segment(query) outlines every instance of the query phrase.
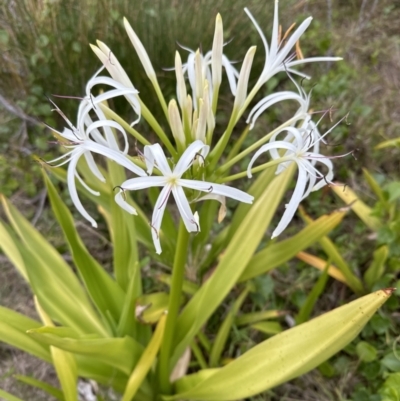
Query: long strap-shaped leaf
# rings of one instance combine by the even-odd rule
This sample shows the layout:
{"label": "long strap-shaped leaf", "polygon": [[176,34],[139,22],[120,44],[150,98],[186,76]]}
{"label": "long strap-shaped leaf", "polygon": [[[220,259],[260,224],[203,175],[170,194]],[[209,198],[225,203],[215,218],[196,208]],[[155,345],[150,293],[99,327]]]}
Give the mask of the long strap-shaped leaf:
{"label": "long strap-shaped leaf", "polygon": [[281,265],[295,256],[299,252],[308,247],[318,240],[323,236],[327,234],[341,222],[345,212],[333,212],[332,214],[322,216],[318,219],[302,230],[297,234],[290,238],[277,243],[271,244],[264,249],[253,256],[239,280],[240,281],[245,281],[249,279],[265,273]]}
{"label": "long strap-shaped leaf", "polygon": [[182,379],[176,383],[179,394],[169,397],[165,397],[166,400],[180,400],[229,401],[250,397],[301,375],[314,368],[340,350],[355,338],[375,312],[391,295],[394,289],[385,289],[365,296],[314,319],[277,335],[256,346],[234,361],[219,370],[189,389],[185,381],[193,383],[195,374]]}
{"label": "long strap-shaped leaf", "polygon": [[93,301],[104,316],[112,315],[114,322],[118,322],[122,309],[124,297],[124,293],[121,288],[104,270],[96,260],[92,257],[83,243],[74,225],[74,221],[70,212],[59,196],[54,186],[46,174],[44,174],[45,183],[47,188],[52,209],[63,231],[71,252],[75,264]]}
{"label": "long strap-shaped leaf", "polygon": [[274,178],[254,204],[243,220],[229,244],[219,264],[212,275],[186,306],[178,320],[176,347],[172,364],[176,363],[180,356],[200,329],[236,283],[256,250],[286,190],[294,171],[293,165],[285,171]]}

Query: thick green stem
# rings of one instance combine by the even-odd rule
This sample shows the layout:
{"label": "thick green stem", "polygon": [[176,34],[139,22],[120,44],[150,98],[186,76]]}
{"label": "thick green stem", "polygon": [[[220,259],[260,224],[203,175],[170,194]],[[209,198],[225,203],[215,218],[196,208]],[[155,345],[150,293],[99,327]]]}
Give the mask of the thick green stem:
{"label": "thick green stem", "polygon": [[167,318],[164,336],[160,351],[159,368],[159,380],[161,393],[165,395],[171,394],[172,387],[169,379],[171,371],[170,362],[170,358],[172,351],[172,345],[175,333],[176,324],[182,293],[182,289],[184,278],[186,260],[189,241],[189,234],[182,220],[181,219],[179,227],[177,243],[172,274]]}

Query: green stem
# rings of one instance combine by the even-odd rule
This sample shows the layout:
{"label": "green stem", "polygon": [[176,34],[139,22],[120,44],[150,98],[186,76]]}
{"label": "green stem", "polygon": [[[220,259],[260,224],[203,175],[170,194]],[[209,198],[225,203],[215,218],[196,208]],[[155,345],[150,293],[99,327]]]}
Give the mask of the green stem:
{"label": "green stem", "polygon": [[[259,166],[252,168],[251,171],[252,174],[257,173],[264,170],[268,168],[284,162],[286,161],[293,160],[293,158],[291,157],[282,157],[282,158],[270,161]],[[218,184],[219,183],[223,183],[236,180],[247,176],[247,171],[244,171],[239,173],[219,179],[217,179]]]}
{"label": "green stem", "polygon": [[164,336],[160,351],[159,368],[159,380],[161,393],[165,395],[171,394],[172,387],[169,379],[171,371],[170,362],[170,357],[172,353],[172,345],[175,334],[176,324],[182,293],[182,289],[184,278],[186,260],[189,241],[189,234],[182,220],[181,219],[179,227],[177,243],[172,274],[167,318]]}

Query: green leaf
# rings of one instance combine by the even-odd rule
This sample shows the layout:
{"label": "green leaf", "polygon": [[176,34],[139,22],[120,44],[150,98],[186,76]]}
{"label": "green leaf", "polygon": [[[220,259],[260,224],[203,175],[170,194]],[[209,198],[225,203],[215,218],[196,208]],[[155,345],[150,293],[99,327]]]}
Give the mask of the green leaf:
{"label": "green leaf", "polygon": [[[356,294],[360,295],[365,293],[362,282],[353,272],[342,256],[333,242],[326,236],[321,236],[319,242],[325,252],[332,261],[337,267],[344,277],[344,281]],[[308,224],[312,224],[313,220],[308,216],[304,213],[302,213],[302,217]]]}
{"label": "green leaf", "polygon": [[77,387],[78,375],[77,370],[77,366],[73,354],[66,352],[54,347],[51,347],[51,350],[53,362],[59,381],[63,390],[65,401],[78,401]]}
{"label": "green leaf", "polygon": [[332,185],[331,188],[337,196],[341,198],[345,203],[351,207],[351,208],[366,225],[372,230],[376,231],[380,228],[382,224],[378,218],[371,216],[372,209],[359,199],[359,198],[348,186],[336,185]]}
{"label": "green leaf", "polygon": [[[163,397],[167,400],[177,400],[181,399],[192,400],[229,401],[250,397],[301,375],[316,367],[340,350],[355,338],[374,313],[389,297],[394,290],[386,289],[365,296],[310,321],[276,335],[256,346],[238,358],[188,390],[169,397]],[[179,380],[183,382],[190,380],[190,375]]]}
{"label": "green leaf", "polygon": [[264,333],[268,335],[274,335],[279,333],[283,331],[282,327],[279,322],[270,321],[266,321],[264,322],[259,322],[251,325],[250,327],[254,329]]}
{"label": "green leaf", "polygon": [[379,248],[374,252],[373,256],[373,260],[364,275],[364,279],[367,286],[371,289],[376,282],[381,278],[384,273],[384,266],[388,256],[389,250],[388,246],[384,245]]}
{"label": "green leaf", "polygon": [[340,223],[345,213],[343,212],[334,212],[329,215],[325,215],[313,222],[303,229],[297,234],[290,238],[282,241],[278,243],[274,243],[266,246],[263,250],[254,255],[249,262],[239,280],[244,281],[265,273],[281,265],[295,256],[299,252],[308,247],[328,233]]}
{"label": "green leaf", "polygon": [[400,399],[400,373],[391,373],[387,378],[385,382],[382,387],[378,390],[378,392],[381,396],[381,401],[399,401]]}
{"label": "green leaf", "polygon": [[92,257],[83,243],[75,227],[73,219],[69,210],[63,202],[55,188],[46,174],[44,174],[44,179],[53,211],[63,231],[73,258],[75,264],[93,301],[104,316],[108,316],[111,312],[114,322],[118,322],[122,310],[124,298],[124,293],[115,281],[110,277],[93,257]]}
{"label": "green leaf", "polygon": [[118,369],[126,374],[130,374],[134,365],[136,364],[142,353],[143,347],[137,342],[129,336],[122,338],[105,338],[95,339],[63,337],[64,332],[50,327],[41,327],[41,328],[29,330],[28,334],[41,343],[54,346],[65,351],[82,355],[90,356],[93,362],[97,361],[102,362]]}
{"label": "green leaf", "polygon": [[377,359],[377,349],[367,342],[363,341],[360,341],[356,346],[356,352],[361,361],[366,362],[366,363],[371,362]]}
{"label": "green leaf", "polygon": [[161,292],[156,293],[148,294],[143,295],[136,300],[136,316],[139,321],[146,324],[154,324],[158,322],[168,309],[169,294]]}
{"label": "green leaf", "polygon": [[263,310],[265,311],[254,312],[240,315],[236,317],[236,319],[235,323],[239,326],[247,325],[256,323],[260,321],[275,318],[286,314],[286,312],[277,310]]}
{"label": "green leaf", "polygon": [[0,397],[1,397],[6,401],[25,401],[5,391],[0,389]]}
{"label": "green leaf", "polygon": [[378,198],[383,204],[386,204],[387,202],[385,198],[385,196],[380,184],[376,181],[370,172],[365,168],[363,168],[363,173],[366,180],[368,184],[372,190]]}
{"label": "green leaf", "polygon": [[47,383],[36,379],[32,377],[23,375],[14,375],[13,377],[19,381],[30,385],[31,386],[38,388],[44,391],[55,398],[60,401],[65,401],[62,391],[55,387],[54,387]]}
{"label": "green leaf", "polygon": [[166,318],[166,314],[164,314],[159,320],[157,327],[150,341],[139,360],[131,374],[129,379],[125,390],[123,396],[122,401],[128,401],[132,400],[153,364],[160,347],[161,343],[164,333]]}
{"label": "green leaf", "polygon": [[293,175],[295,166],[293,165],[274,178],[254,204],[233,236],[221,260],[211,276],[189,302],[178,318],[175,343],[175,350],[172,365],[174,365],[200,329],[236,283],[256,250],[270,222]]}
{"label": "green leaf", "polygon": [[298,314],[295,319],[297,324],[300,324],[308,320],[311,314],[315,304],[323,291],[326,285],[328,277],[328,269],[330,265],[330,261],[328,261],[323,272],[316,283],[311,291],[308,295],[305,302],[301,308]]}
{"label": "green leaf", "polygon": [[381,364],[385,367],[393,372],[400,372],[400,365],[399,350],[397,350],[397,353],[392,352],[388,354],[381,360]]}
{"label": "green leaf", "polygon": [[87,297],[79,281],[70,267],[59,254],[23,216],[3,196],[2,201],[5,212],[13,228],[21,239],[21,242],[14,242],[14,246],[19,248],[19,255],[23,258],[30,285],[35,294],[39,299],[42,306],[53,319],[66,325],[73,327],[82,332],[92,332],[108,335]]}
{"label": "green leaf", "polygon": [[235,318],[250,290],[250,286],[247,286],[242,292],[236,300],[222,323],[219,328],[211,349],[209,363],[210,367],[217,367],[225,346],[230,331],[235,320]]}
{"label": "green leaf", "polygon": [[0,340],[15,347],[50,363],[51,357],[49,347],[40,343],[25,333],[29,330],[41,327],[41,323],[31,319],[10,309],[0,306]]}

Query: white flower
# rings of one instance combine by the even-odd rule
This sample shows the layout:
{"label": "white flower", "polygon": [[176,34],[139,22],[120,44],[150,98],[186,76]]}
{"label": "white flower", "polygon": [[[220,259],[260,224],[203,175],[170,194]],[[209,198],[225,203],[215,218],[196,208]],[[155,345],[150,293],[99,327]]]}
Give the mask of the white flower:
{"label": "white flower", "polygon": [[279,36],[278,5],[279,1],[275,0],[274,19],[270,47],[260,27],[248,9],[245,7],[245,11],[253,23],[260,35],[264,45],[266,54],[266,57],[263,71],[255,87],[259,88],[273,76],[282,70],[308,78],[308,76],[292,68],[298,65],[305,63],[324,61],[334,61],[341,60],[341,58],[335,57],[317,57],[293,60],[293,56],[289,54],[293,47],[311,23],[312,17],[307,18],[295,31],[287,40],[285,44],[278,42]]}
{"label": "white flower", "polygon": [[[125,131],[119,124],[113,121],[101,119],[105,117],[101,112],[98,104],[105,100],[116,96],[115,92],[111,91],[103,94],[97,97],[93,97],[89,100],[85,98],[80,105],[78,115],[78,129],[74,126],[54,103],[56,110],[65,120],[70,128],[65,128],[62,133],[50,127],[49,128],[68,141],[65,147],[70,150],[63,155],[49,162],[50,164],[61,161],[62,162],[52,167],[58,167],[68,163],[67,182],[71,198],[79,213],[91,223],[93,227],[97,227],[97,223],[87,212],[84,208],[79,198],[76,187],[75,178],[93,195],[99,196],[99,193],[90,188],[82,179],[79,175],[77,169],[77,164],[81,156],[84,156],[90,170],[100,181],[105,182],[105,178],[101,173],[94,160],[92,152],[102,155],[114,161],[140,176],[146,176],[145,171],[140,168],[127,158],[125,154],[128,150],[128,144]],[[112,128],[119,131],[123,136],[125,143],[124,151],[120,151],[115,137],[111,129]],[[89,111],[93,109],[101,120],[93,122],[89,116]],[[99,129],[103,130],[106,135],[102,135]],[[131,92],[136,90],[130,88]]]}
{"label": "white flower", "polygon": [[196,159],[200,164],[203,163],[209,151],[209,146],[205,145],[202,141],[198,140],[188,146],[175,167],[171,170],[164,152],[159,144],[145,146],[144,151],[145,159],[149,174],[151,174],[155,165],[163,176],[157,176],[141,177],[130,179],[121,184],[120,193],[116,195],[116,200],[120,206],[130,213],[133,213],[132,207],[125,202],[122,196],[123,190],[138,190],[153,187],[163,187],[156,202],[152,218],[152,235],[157,254],[161,253],[160,239],[159,234],[162,220],[169,196],[172,193],[181,216],[188,232],[196,232],[200,231],[198,220],[192,211],[183,188],[187,188],[198,191],[205,192],[232,198],[245,203],[252,203],[254,198],[243,191],[227,186],[210,182],[181,178],[192,166]]}
{"label": "white flower", "polygon": [[[271,142],[263,146],[255,153],[250,162],[247,171],[248,177],[252,178],[251,169],[256,159],[264,152],[269,152],[273,160],[277,160],[281,159],[285,169],[291,162],[296,162],[298,167],[298,179],[290,202],[286,205],[286,209],[278,225],[272,234],[272,238],[276,237],[281,234],[290,222],[299,204],[311,191],[315,191],[330,183],[333,178],[333,164],[329,158],[315,152],[309,152],[310,148],[315,148],[315,144],[320,141],[323,137],[314,137],[311,130],[300,129],[293,127],[287,127],[278,133],[286,131],[291,135],[292,142],[286,141],[277,141],[275,137],[271,138]],[[329,170],[326,174],[321,173],[314,165],[317,161],[322,164]],[[279,150],[286,150],[285,156],[281,156]],[[323,135],[327,135],[337,124]]]}

